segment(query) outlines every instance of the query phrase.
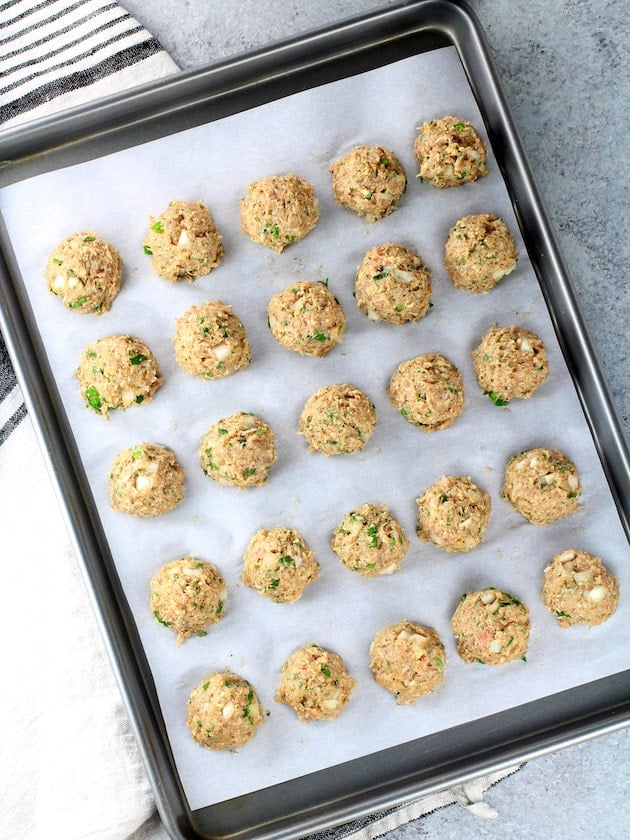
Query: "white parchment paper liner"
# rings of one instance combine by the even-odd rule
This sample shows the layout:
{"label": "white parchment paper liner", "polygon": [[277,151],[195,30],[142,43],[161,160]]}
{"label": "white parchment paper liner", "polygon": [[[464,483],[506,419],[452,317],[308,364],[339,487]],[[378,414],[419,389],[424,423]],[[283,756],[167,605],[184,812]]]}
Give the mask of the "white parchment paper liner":
{"label": "white parchment paper liner", "polygon": [[[417,124],[447,114],[470,120],[485,138],[482,121],[454,48],[445,48],[112,155],[13,185],[0,194],[1,207],[115,559],[149,659],[177,765],[192,809],[208,805],[533,700],[623,670],[628,664],[627,545],[494,158],[487,178],[459,189],[439,191],[417,181],[412,149]],[[82,406],[74,374],[82,348],[93,339],[118,332],[134,334],[146,341],[157,356],[165,382],[152,403],[102,420]],[[352,295],[354,272],[367,248],[388,241],[398,242],[419,252],[433,272],[433,309],[419,323],[397,327],[371,322],[358,311]],[[463,591],[490,585],[515,593],[531,608],[532,630],[528,659],[496,668],[465,664],[457,656],[448,623]],[[224,238],[226,260],[210,276],[172,287],[154,276],[141,248],[149,215],[158,215],[173,198],[206,201]],[[111,311],[100,318],[68,312],[46,290],[42,272],[49,250],[69,232],[94,229],[119,248],[125,267],[123,288]],[[226,617],[203,638],[192,638],[178,649],[173,634],[155,622],[149,610],[149,579],[160,565],[187,553],[215,562],[229,584]],[[410,707],[397,707],[392,697],[373,682],[368,666],[368,645],[378,628],[406,617],[437,628],[448,650],[445,686]],[[557,551],[576,546],[598,554],[621,579],[622,600],[618,613],[600,628],[562,630],[539,602],[543,568]],[[579,513],[552,526],[536,527],[527,523],[499,497],[504,465],[511,454],[537,445],[563,449],[577,464],[584,488]],[[230,668],[253,682],[269,715],[255,739],[236,753],[212,753],[195,745],[185,725],[188,692],[212,670]],[[255,362],[246,370],[218,382],[197,381],[176,367],[171,342],[176,316],[208,298],[229,302],[248,329]],[[276,431],[279,458],[267,487],[242,492],[217,486],[200,472],[197,445],[209,424],[238,410],[260,413]],[[492,323],[529,326],[547,343],[551,374],[533,398],[499,409],[480,393],[468,355]],[[241,234],[237,204],[249,182],[266,175],[296,172],[314,183],[322,218],[307,239],[276,255]],[[107,475],[115,453],[144,440],[172,446],[187,474],[185,502],[175,511],[155,520],[135,520],[108,508]],[[327,280],[346,312],[348,327],[344,343],[324,359],[302,358],[278,346],[266,327],[268,297],[296,279]],[[415,537],[416,497],[442,474],[468,475],[492,495],[493,509],[487,541],[467,555],[446,555]],[[521,256],[517,271],[486,296],[456,291],[441,265],[448,227],[470,212],[495,212],[513,229]],[[384,389],[398,363],[420,353],[443,352],[462,372],[467,400],[465,412],[452,428],[428,436],[412,427],[390,406]],[[291,709],[273,702],[282,663],[296,647],[312,641],[341,653],[358,686],[345,712],[335,721],[300,725]],[[281,525],[299,528],[321,563],[321,577],[295,605],[275,605],[241,585],[242,550],[256,529]],[[397,212],[372,226],[333,203],[328,166],[356,143],[380,143],[395,152],[404,164],[410,184]],[[308,453],[296,426],[303,403],[320,385],[348,381],[366,390],[378,409],[377,430],[363,453],[333,459]],[[330,534],[347,511],[367,501],[387,504],[403,525],[412,544],[399,574],[367,581],[343,568],[329,547]]]}

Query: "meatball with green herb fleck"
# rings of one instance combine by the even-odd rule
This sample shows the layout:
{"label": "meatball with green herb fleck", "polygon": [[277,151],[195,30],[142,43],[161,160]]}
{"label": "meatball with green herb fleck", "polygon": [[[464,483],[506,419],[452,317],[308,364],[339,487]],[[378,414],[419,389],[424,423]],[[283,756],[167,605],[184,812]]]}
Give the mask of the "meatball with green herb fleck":
{"label": "meatball with green herb fleck", "polygon": [[253,242],[261,244],[278,253],[282,252],[286,247],[303,239],[315,226],[319,218],[318,203],[311,184],[296,174],[265,177],[248,185],[245,197],[239,201],[241,229]]}
{"label": "meatball with green herb fleck", "polygon": [[502,495],[521,515],[531,523],[539,525],[550,524],[577,511],[581,488],[578,472],[574,463],[562,452],[545,448],[535,448],[511,457],[506,467]]}
{"label": "meatball with green herb fleck", "polygon": [[390,574],[399,570],[409,544],[401,525],[385,506],[366,503],[347,514],[333,533],[331,544],[331,548],[347,568],[367,578]]}
{"label": "meatball with green herb fleck", "polygon": [[529,610],[518,598],[493,587],[488,587],[482,590],[467,592],[463,596],[451,620],[451,627],[456,640],[459,656],[466,662],[474,662],[490,665],[500,665],[518,659],[525,660],[529,642],[530,626]]}
{"label": "meatball with green herb fleck", "polygon": [[438,688],[444,681],[444,672],[446,660],[446,651],[436,630],[408,620],[404,620],[385,627],[376,633],[370,645],[370,668],[377,683],[394,695],[398,705],[410,704]]}
{"label": "meatball with green herb fleck", "polygon": [[297,282],[272,296],[268,306],[268,323],[272,334],[279,343],[288,349],[298,353],[318,357],[324,356],[341,341],[345,330],[345,319],[343,311],[335,295],[321,282]]}
{"label": "meatball with green herb fleck", "polygon": [[299,433],[305,437],[310,451],[317,451],[327,455],[341,455],[359,451],[364,448],[372,435],[376,424],[376,411],[374,405],[364,392],[350,384],[334,384],[318,389],[306,402],[299,419]]}
{"label": "meatball with green herb fleck", "polygon": [[319,566],[312,551],[297,530],[286,528],[261,529],[251,538],[244,552],[244,565],[242,573],[242,581],[248,586],[273,601],[279,603],[292,603],[301,597],[307,585],[318,579]]}
{"label": "meatball with green herb fleck", "polygon": [[152,443],[143,443],[122,451],[115,458],[109,475],[109,487],[110,503],[113,509],[136,517],[152,517],[161,515],[175,508],[183,499],[184,472],[171,449],[161,445]]}
{"label": "meatball with green herb fleck", "polygon": [[519,256],[511,231],[503,220],[492,214],[472,214],[464,217],[457,221],[449,232],[444,253],[444,264],[447,273],[457,288],[476,294],[488,292],[496,286],[498,282],[515,270]]}
{"label": "meatball with green herb fleck", "polygon": [[425,122],[419,127],[413,150],[419,166],[419,178],[438,188],[453,187],[472,182],[487,174],[487,153],[485,145],[470,122],[450,116]]}
{"label": "meatball with green herb fleck", "polygon": [[245,679],[231,672],[212,672],[192,692],[188,700],[187,718],[186,722],[196,743],[205,748],[216,751],[244,746],[255,734],[264,721],[264,712],[253,686]]}
{"label": "meatball with green herb fleck", "polygon": [[596,626],[608,620],[616,611],[619,599],[619,584],[617,578],[606,568],[601,559],[586,551],[573,549],[568,549],[556,555],[545,568],[542,589],[542,599],[545,606],[556,618],[560,626],[564,628],[580,624],[586,624],[590,627]]}
{"label": "meatball with green herb fleck", "polygon": [[176,360],[185,372],[203,380],[215,380],[231,375],[248,366],[253,360],[245,326],[233,312],[231,307],[219,301],[209,301],[197,306],[192,306],[180,317],[176,321],[176,330],[173,339]]}
{"label": "meatball with green herb fleck", "polygon": [[152,267],[157,275],[171,283],[185,279],[192,283],[198,277],[208,274],[221,263],[224,252],[222,240],[209,209],[203,202],[186,202],[175,200],[157,217],[150,217],[150,229],[143,243],[144,253],[151,257]]}
{"label": "meatball with green herb fleck", "polygon": [[398,324],[417,321],[427,313],[430,307],[430,297],[432,290],[430,272],[420,256],[402,246],[388,242],[367,251],[356,273],[355,282],[356,301],[359,308],[370,320]]}
{"label": "meatball with green herb fleck", "polygon": [[60,298],[65,307],[73,311],[81,313],[103,314],[109,310],[120,289],[122,266],[121,258],[117,250],[94,232],[89,231],[70,235],[55,247],[49,256],[44,273],[49,291]]}
{"label": "meatball with green herb fleck", "polygon": [[219,484],[242,490],[249,487],[259,487],[267,482],[270,469],[276,459],[275,437],[272,428],[259,417],[250,413],[238,412],[211,425],[200,442],[198,453],[203,473]]}
{"label": "meatball with green herb fleck", "polygon": [[425,432],[431,432],[447,428],[453,424],[463,411],[465,401],[463,383],[458,369],[444,356],[431,352],[401,363],[391,377],[387,392],[391,403],[408,422]]}
{"label": "meatball with green herb fleck", "polygon": [[542,340],[533,331],[516,326],[499,327],[495,325],[483,336],[480,344],[472,353],[474,373],[483,392],[498,406],[502,406],[515,398],[528,399],[548,376],[548,364],[546,351]]}
{"label": "meatball with green herb fleck", "polygon": [[356,680],[350,676],[341,657],[336,653],[312,643],[297,650],[287,659],[282,668],[280,685],[275,696],[276,702],[288,705],[295,711],[300,722],[305,723],[316,720],[333,719],[339,716],[345,708],[356,685]]}
{"label": "meatball with green herb fleck", "polygon": [[468,477],[456,476],[444,476],[425,490],[422,496],[417,499],[418,513],[418,536],[422,542],[430,542],[443,551],[457,553],[470,551],[482,542],[486,535],[491,509],[491,497]]}
{"label": "meatball with green herb fleck", "polygon": [[110,410],[123,409],[148,403],[162,383],[155,358],[147,346],[141,340],[129,335],[115,335],[100,339],[88,345],[82,353],[76,375],[80,383],[80,392],[87,406],[107,418]]}
{"label": "meatball with green herb fleck", "polygon": [[156,620],[176,634],[177,645],[182,644],[189,636],[207,636],[206,628],[218,622],[224,616],[224,607],[227,596],[227,586],[214,565],[190,556],[185,556],[161,567],[151,580],[150,587],[150,609]]}
{"label": "meatball with green herb fleck", "polygon": [[406,189],[407,181],[404,169],[400,161],[390,150],[378,145],[372,146],[360,145],[349,151],[329,167],[332,177],[333,192],[337,203],[372,223],[396,211],[399,201]]}

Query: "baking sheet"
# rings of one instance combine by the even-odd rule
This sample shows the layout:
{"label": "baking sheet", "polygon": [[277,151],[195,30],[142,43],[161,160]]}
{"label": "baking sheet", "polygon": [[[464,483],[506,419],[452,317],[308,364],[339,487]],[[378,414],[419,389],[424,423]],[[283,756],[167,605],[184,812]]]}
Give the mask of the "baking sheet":
{"label": "baking sheet", "polygon": [[[148,656],[175,759],[190,806],[196,809],[621,671],[628,666],[627,544],[493,157],[487,178],[459,189],[438,191],[416,181],[412,145],[417,124],[448,113],[471,121],[486,135],[455,49],[450,46],[122,152],[15,184],[1,191],[0,206],[126,594]],[[97,337],[127,331],[145,340],[157,356],[165,382],[152,403],[102,420],[82,407],[74,374],[82,348]],[[358,311],[352,295],[354,271],[368,248],[386,241],[397,241],[419,252],[433,272],[433,309],[419,323],[396,327],[371,322]],[[459,661],[449,629],[449,619],[463,591],[490,585],[515,593],[533,613],[528,660],[492,669]],[[125,267],[124,286],[111,311],[100,318],[70,314],[47,292],[41,275],[48,253],[64,235],[93,228],[119,248]],[[205,279],[171,286],[155,277],[141,248],[149,215],[156,215],[174,198],[206,201],[224,238],[226,256],[221,266]],[[155,622],[148,609],[150,577],[161,564],[188,553],[216,563],[229,585],[226,617],[202,639],[192,638],[178,649],[172,634]],[[397,707],[392,697],[373,682],[368,666],[369,641],[380,627],[406,617],[437,628],[447,648],[446,685],[411,707]],[[600,628],[561,630],[539,601],[541,572],[552,555],[571,546],[600,554],[621,580],[622,598],[618,613]],[[270,715],[252,742],[234,754],[207,752],[193,743],[185,724],[186,699],[191,689],[210,671],[230,667],[253,683]],[[512,453],[538,445],[561,448],[577,463],[584,488],[579,513],[554,525],[536,529],[499,498],[505,461]],[[171,344],[175,319],[191,305],[211,298],[230,303],[247,326],[255,362],[246,370],[218,382],[199,382],[176,367]],[[108,509],[106,476],[115,453],[145,439],[172,446],[187,473],[186,500],[178,509],[156,520],[134,520]],[[217,486],[201,473],[195,452],[208,424],[237,410],[259,412],[275,429],[279,456],[268,486],[243,492]],[[239,230],[238,202],[250,180],[293,170],[312,182],[320,203],[320,221],[309,237],[278,255],[250,242]],[[480,393],[468,354],[494,322],[534,328],[547,344],[551,376],[531,400],[499,409]],[[344,343],[323,359],[301,358],[276,345],[266,326],[266,305],[272,294],[297,279],[327,280],[345,310],[348,328]],[[416,496],[442,474],[468,474],[492,496],[493,509],[487,541],[467,555],[445,555],[415,537]],[[443,245],[452,222],[470,212],[496,212],[514,231],[521,256],[517,271],[485,297],[455,290],[442,268]],[[454,427],[428,436],[413,428],[390,406],[384,389],[398,362],[433,350],[444,353],[461,369],[468,405]],[[347,709],[336,721],[300,724],[290,709],[273,701],[282,663],[295,648],[312,640],[341,654],[358,685]],[[256,529],[283,525],[300,529],[322,565],[320,578],[295,605],[274,605],[239,583],[243,549]],[[409,178],[408,190],[395,214],[371,226],[333,203],[328,166],[356,143],[380,143],[399,155]],[[363,453],[329,459],[308,452],[296,426],[304,401],[322,384],[348,381],[364,389],[377,406],[378,428]],[[347,511],[366,501],[385,503],[402,523],[412,544],[399,574],[367,581],[344,569],[328,546],[331,533]]]}

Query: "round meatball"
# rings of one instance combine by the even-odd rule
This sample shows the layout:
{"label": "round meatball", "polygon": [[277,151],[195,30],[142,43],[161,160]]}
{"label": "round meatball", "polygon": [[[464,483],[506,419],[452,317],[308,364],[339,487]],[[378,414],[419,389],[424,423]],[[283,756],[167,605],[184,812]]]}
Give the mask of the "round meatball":
{"label": "round meatball", "polygon": [[248,185],[245,197],[239,201],[241,229],[253,242],[261,244],[279,253],[290,244],[302,240],[315,226],[319,218],[318,203],[311,184],[294,173],[282,176],[268,176]]}
{"label": "round meatball", "polygon": [[212,750],[232,749],[245,745],[254,735],[264,720],[264,713],[254,688],[247,680],[231,672],[214,672],[205,678],[192,692],[188,701],[187,725],[191,729],[192,737],[199,745]]}
{"label": "round meatball", "polygon": [[333,191],[337,204],[345,207],[360,216],[364,216],[368,222],[374,222],[390,214],[397,209],[398,201],[405,192],[407,182],[404,168],[398,159],[390,150],[377,145],[371,146],[359,145],[331,165]]}
{"label": "round meatball", "polygon": [[245,550],[242,579],[245,584],[271,600],[280,603],[292,603],[301,597],[307,585],[317,579],[319,574],[319,566],[312,551],[297,530],[285,528],[262,529],[252,537]]}
{"label": "round meatball", "polygon": [[122,262],[118,251],[94,232],[88,231],[70,235],[57,245],[49,256],[44,273],[49,291],[60,298],[66,308],[81,313],[102,314],[110,309],[113,301],[119,292],[122,269]]}
{"label": "round meatball", "polygon": [[482,542],[486,535],[491,509],[490,496],[482,489],[475,485],[469,477],[453,476],[444,476],[425,490],[422,496],[417,499],[418,511],[418,536],[424,542],[430,542],[444,551],[457,553],[470,551]]}
{"label": "round meatball", "polygon": [[345,330],[345,317],[339,302],[327,286],[320,282],[297,282],[272,297],[268,305],[268,325],[275,339],[286,348],[299,353],[317,357],[322,357],[341,341]]}
{"label": "round meatball", "polygon": [[430,307],[430,297],[432,290],[430,272],[423,262],[421,257],[400,245],[388,242],[367,251],[357,271],[355,282],[356,300],[360,310],[372,320],[377,321],[381,320],[393,324],[401,324],[418,320],[426,314]]}
{"label": "round meatball", "polygon": [[356,685],[356,681],[347,673],[343,660],[338,654],[311,643],[297,650],[287,659],[282,668],[280,685],[275,696],[276,701],[290,706],[296,713],[300,721],[304,723],[315,720],[337,718],[345,708]]}
{"label": "round meatball", "polygon": [[481,388],[497,406],[504,405],[514,398],[528,399],[548,376],[548,364],[546,351],[542,340],[530,330],[513,325],[506,327],[493,326],[483,337],[479,345],[472,353],[474,373]]}
{"label": "round meatball", "polygon": [[262,486],[267,482],[270,469],[276,459],[275,436],[270,426],[259,417],[250,413],[238,412],[211,425],[200,442],[198,453],[203,472],[219,484],[240,489]]}
{"label": "round meatball", "polygon": [[415,140],[413,149],[419,166],[419,178],[439,188],[459,186],[465,183],[472,182],[488,173],[486,147],[473,126],[468,121],[448,116],[425,123],[418,128],[419,133]]}
{"label": "round meatball", "polygon": [[374,430],[376,422],[376,410],[370,399],[359,389],[349,384],[333,384],[319,389],[307,400],[299,419],[299,433],[305,437],[309,446],[309,451],[318,451],[326,455],[340,455],[362,450],[366,445]]}
{"label": "round meatball", "polygon": [[176,360],[185,372],[202,379],[218,379],[232,374],[248,366],[252,360],[251,350],[244,325],[232,311],[232,307],[219,301],[209,301],[197,306],[191,306],[176,322],[176,329],[173,341]]}
{"label": "round meatball", "polygon": [[562,452],[545,448],[537,448],[512,456],[506,467],[502,495],[521,515],[531,523],[540,525],[552,523],[573,513],[577,510],[581,489],[578,472],[573,462]]}
{"label": "round meatball", "polygon": [[172,283],[185,279],[192,283],[197,277],[208,274],[221,263],[224,252],[222,240],[209,210],[203,202],[185,202],[177,200],[169,203],[168,207],[157,217],[150,217],[150,228],[143,244],[145,254],[151,256],[152,267],[158,276]]}
{"label": "round meatball", "polygon": [[207,626],[217,623],[224,614],[224,607],[227,596],[227,586],[214,565],[190,556],[186,556],[161,567],[151,580],[150,587],[150,608],[156,620],[161,624],[169,628],[176,634],[177,644],[182,644],[190,635],[205,636]]}
{"label": "round meatball", "polygon": [[129,335],[115,335],[100,339],[88,345],[82,353],[76,375],[80,383],[80,392],[87,406],[107,418],[110,410],[127,408],[149,402],[162,383],[155,358],[147,346],[141,340]]}
{"label": "round meatball", "polygon": [[617,578],[607,569],[599,558],[586,551],[570,549],[557,554],[545,568],[542,589],[542,599],[546,608],[554,614],[561,627],[568,627],[581,623],[586,623],[591,627],[601,624],[613,615],[617,608],[619,599],[619,584]]}
{"label": "round meatball", "polygon": [[432,353],[423,355],[401,363],[392,376],[387,391],[390,401],[406,420],[423,431],[428,432],[444,429],[452,425],[462,412],[464,407],[464,388],[458,369],[447,359],[439,354]]}
{"label": "round meatball", "polygon": [[112,509],[138,517],[151,517],[163,514],[175,508],[183,499],[184,472],[179,464],[173,451],[159,444],[142,443],[122,451],[114,459],[109,478],[109,493]]}
{"label": "round meatball", "polygon": [[446,652],[438,634],[434,629],[426,627],[408,620],[404,620],[385,627],[376,633],[370,645],[370,668],[377,683],[393,694],[398,704],[410,704],[439,687],[444,681],[444,672],[446,660]]}
{"label": "round meatball", "polygon": [[461,218],[450,230],[445,247],[444,264],[447,273],[457,288],[474,293],[482,293],[490,291],[501,279],[512,272],[516,267],[519,255],[511,232],[504,221],[492,214],[473,214]]}
{"label": "round meatball", "polygon": [[369,503],[361,506],[347,514],[334,532],[331,542],[331,547],[345,566],[365,577],[374,577],[391,574],[399,569],[408,548],[409,544],[402,527],[384,505],[379,506]]}
{"label": "round meatball", "polygon": [[458,653],[464,661],[492,665],[500,665],[516,659],[525,659],[528,647],[530,628],[529,610],[520,600],[493,587],[488,587],[482,590],[465,593],[451,619],[451,627],[456,640]]}

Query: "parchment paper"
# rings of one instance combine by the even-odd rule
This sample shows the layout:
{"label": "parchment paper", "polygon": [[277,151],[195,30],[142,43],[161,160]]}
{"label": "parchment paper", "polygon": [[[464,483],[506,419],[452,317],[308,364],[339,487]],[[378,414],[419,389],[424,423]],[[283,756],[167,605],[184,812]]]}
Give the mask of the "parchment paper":
{"label": "parchment paper", "polygon": [[[0,194],[1,207],[123,584],[148,655],[176,761],[191,808],[205,806],[618,672],[628,666],[628,560],[626,542],[494,158],[487,178],[458,189],[440,191],[418,181],[411,147],[420,122],[447,114],[471,120],[485,139],[483,124],[454,48],[447,47],[135,148],[16,184]],[[114,333],[133,333],[148,343],[158,358],[165,383],[152,403],[102,419],[83,406],[74,374],[82,348],[91,340]],[[369,246],[396,241],[419,252],[433,272],[433,308],[419,323],[401,326],[372,323],[360,313],[352,295],[354,272]],[[157,215],[174,199],[206,201],[224,238],[226,256],[221,266],[205,279],[171,286],[154,276],[141,247],[150,215]],[[490,585],[514,593],[531,608],[532,629],[528,659],[494,668],[460,661],[448,625],[462,592]],[[125,267],[123,288],[109,313],[101,317],[69,313],[46,289],[42,274],[48,253],[66,234],[92,228],[119,248]],[[158,567],[186,553],[216,563],[230,587],[226,615],[204,638],[192,638],[178,648],[173,633],[156,623],[149,610],[149,580]],[[410,707],[397,707],[392,696],[374,682],[368,667],[370,642],[377,629],[406,617],[437,628],[448,651],[445,686]],[[622,600],[618,613],[600,628],[562,630],[539,601],[542,571],[554,554],[572,546],[597,553],[621,579]],[[229,667],[252,682],[269,714],[253,741],[235,753],[211,753],[194,744],[185,725],[187,694],[208,672]],[[198,382],[177,367],[171,344],[175,317],[208,298],[229,302],[248,329],[255,361],[248,369],[218,382]],[[534,446],[561,448],[577,463],[584,489],[578,513],[551,526],[535,527],[521,518],[498,496],[508,456]],[[279,456],[267,487],[242,492],[217,486],[200,472],[197,445],[209,424],[238,410],[260,413],[275,429]],[[529,326],[547,343],[551,374],[533,398],[498,409],[482,394],[473,375],[470,352],[494,322]],[[172,446],[187,474],[185,502],[170,514],[151,520],[136,520],[108,508],[107,475],[115,453],[144,440]],[[312,182],[320,203],[320,221],[313,232],[278,256],[240,233],[238,203],[248,183],[264,175],[296,172]],[[280,347],[267,330],[266,306],[271,295],[297,279],[327,280],[345,310],[348,328],[344,343],[323,359],[303,358]],[[520,253],[519,269],[487,295],[475,296],[455,289],[441,266],[448,227],[470,212],[495,212],[512,227]],[[449,555],[420,542],[415,534],[417,495],[443,474],[468,475],[491,494],[493,507],[487,540],[467,555]],[[444,354],[459,367],[466,385],[466,410],[451,428],[428,436],[411,426],[390,405],[384,389],[399,362],[433,350]],[[273,702],[282,663],[295,648],[312,641],[339,652],[359,684],[345,712],[335,721],[300,724],[291,709]],[[322,563],[320,577],[293,606],[273,604],[239,582],[243,549],[256,529],[275,526],[297,527]],[[357,143],[380,143],[395,152],[404,164],[410,184],[397,212],[371,226],[333,202],[328,166]],[[347,381],[365,390],[377,407],[377,429],[363,453],[332,458],[309,453],[296,427],[303,403],[320,385]],[[331,533],[347,511],[367,501],[386,504],[403,524],[411,545],[400,573],[367,581],[343,567],[328,546]]]}

